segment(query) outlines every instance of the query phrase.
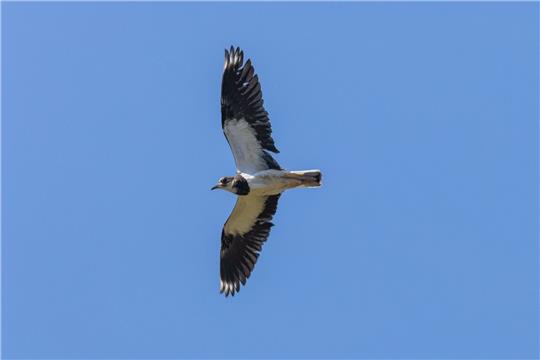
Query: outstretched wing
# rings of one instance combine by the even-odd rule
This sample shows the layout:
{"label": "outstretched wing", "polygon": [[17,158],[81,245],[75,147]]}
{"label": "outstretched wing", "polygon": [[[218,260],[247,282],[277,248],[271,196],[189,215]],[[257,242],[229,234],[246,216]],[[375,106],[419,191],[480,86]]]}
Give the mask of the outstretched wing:
{"label": "outstretched wing", "polygon": [[222,83],[221,109],[222,115],[222,128],[233,153],[238,171],[252,174],[259,171],[270,169],[280,169],[279,165],[266,150],[278,153],[271,135],[272,131],[267,111],[264,109],[260,82],[249,59],[244,65],[243,58],[243,52],[238,48],[231,47],[230,51],[226,50]]}
{"label": "outstretched wing", "polygon": [[271,196],[238,196],[236,204],[222,230],[220,261],[220,292],[226,295],[234,294],[240,290],[240,284],[244,285],[252,272],[263,244],[267,239],[273,225],[271,221],[277,209],[277,205],[280,194]]}

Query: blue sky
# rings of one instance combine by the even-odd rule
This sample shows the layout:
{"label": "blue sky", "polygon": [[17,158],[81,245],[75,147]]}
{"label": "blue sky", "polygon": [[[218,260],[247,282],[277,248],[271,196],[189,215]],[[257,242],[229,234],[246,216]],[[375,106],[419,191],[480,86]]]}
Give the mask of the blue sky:
{"label": "blue sky", "polygon": [[[359,357],[364,358],[528,358],[538,357],[538,3],[155,3],[2,3],[3,177],[2,341],[5,358]],[[321,168],[325,174],[322,190],[292,190],[282,197],[272,232],[248,285],[233,299],[218,295],[220,230],[235,200],[231,194],[208,190],[220,176],[234,174],[234,163],[220,128],[219,95],[224,48],[232,44],[242,47],[257,69],[280,153],[276,160],[289,169]]]}

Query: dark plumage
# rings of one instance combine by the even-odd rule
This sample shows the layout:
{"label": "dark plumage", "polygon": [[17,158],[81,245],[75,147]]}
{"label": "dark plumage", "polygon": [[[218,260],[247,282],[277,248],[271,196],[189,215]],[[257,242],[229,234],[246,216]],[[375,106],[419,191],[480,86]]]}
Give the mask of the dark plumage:
{"label": "dark plumage", "polygon": [[250,191],[249,185],[246,179],[240,175],[239,174],[234,177],[232,185],[234,190],[235,190],[235,194],[242,196],[248,195]]}
{"label": "dark plumage", "polygon": [[[253,66],[249,58],[245,64],[243,62],[244,56],[239,47],[235,48],[231,46],[230,51],[225,50],[225,59],[222,86],[221,108],[222,118],[222,127],[224,128],[227,121],[244,118],[255,130],[257,139],[260,143],[263,149],[279,154],[272,137],[272,130],[267,111],[264,109],[262,95],[261,87]],[[281,169],[276,161],[266,152],[266,159],[265,159],[270,168],[275,169]]]}
{"label": "dark plumage", "polygon": [[271,135],[272,131],[267,112],[264,108],[260,83],[250,60],[243,64],[243,53],[238,46],[235,50],[231,45],[230,51],[225,50],[225,59],[222,86],[221,110],[222,114],[222,127],[227,120],[237,118],[245,118],[248,122],[253,125],[257,132],[257,138],[261,143],[264,149],[276,153],[280,152],[275,146],[274,141]]}
{"label": "dark plumage", "polygon": [[227,234],[225,226],[222,232],[221,243],[221,256],[220,271],[221,279],[220,292],[226,295],[233,295],[239,291],[240,284],[244,285],[251,274],[263,245],[268,237],[273,224],[271,221],[277,209],[278,200],[281,194],[261,198],[264,202],[262,210],[258,215],[255,222],[249,231],[242,235]]}
{"label": "dark plumage", "polygon": [[221,189],[237,195],[237,201],[223,228],[221,238],[220,291],[226,295],[234,295],[246,281],[253,270],[262,247],[269,235],[278,200],[282,192],[288,189],[304,187],[320,187],[320,170],[289,171],[281,168],[270,152],[278,153],[272,135],[272,130],[268,115],[263,105],[261,86],[250,59],[244,63],[244,53],[238,48],[232,47],[225,51],[225,58],[222,82],[221,105],[221,121],[223,132],[231,149],[236,165],[236,175],[232,177],[224,177],[211,189]]}

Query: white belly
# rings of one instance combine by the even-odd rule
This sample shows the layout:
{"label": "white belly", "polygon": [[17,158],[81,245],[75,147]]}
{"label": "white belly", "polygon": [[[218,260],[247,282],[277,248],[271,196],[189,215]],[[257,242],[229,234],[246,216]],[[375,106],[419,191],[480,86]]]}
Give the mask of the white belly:
{"label": "white belly", "polygon": [[297,180],[287,177],[288,171],[284,170],[263,170],[252,175],[241,173],[241,174],[248,182],[250,190],[250,195],[275,195],[280,193],[287,189],[299,186],[301,184]]}

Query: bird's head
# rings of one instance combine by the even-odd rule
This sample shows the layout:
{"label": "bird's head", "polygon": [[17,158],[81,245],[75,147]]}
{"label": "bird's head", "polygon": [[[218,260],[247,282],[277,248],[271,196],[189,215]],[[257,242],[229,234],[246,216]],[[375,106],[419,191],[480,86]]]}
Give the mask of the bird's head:
{"label": "bird's head", "polygon": [[220,189],[229,191],[234,193],[233,183],[234,177],[226,176],[228,177],[224,177],[220,178],[217,184],[211,188],[211,190]]}
{"label": "bird's head", "polygon": [[222,189],[241,196],[248,195],[250,191],[249,185],[247,180],[243,177],[238,174],[234,177],[224,177],[220,178],[218,182],[211,190],[218,189]]}

